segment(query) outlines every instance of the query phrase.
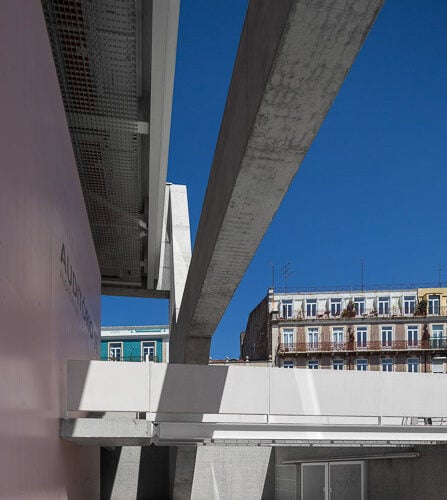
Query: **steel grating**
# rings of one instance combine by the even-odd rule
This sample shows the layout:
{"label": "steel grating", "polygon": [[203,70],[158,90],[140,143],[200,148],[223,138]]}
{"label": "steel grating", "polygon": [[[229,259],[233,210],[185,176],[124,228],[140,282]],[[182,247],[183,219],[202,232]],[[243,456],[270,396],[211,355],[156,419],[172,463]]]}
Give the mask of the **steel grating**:
{"label": "steel grating", "polygon": [[140,219],[147,220],[147,187],[143,184],[147,176],[142,170],[142,148],[144,139],[138,134],[139,102],[141,95],[138,82],[138,47],[136,2],[131,0],[41,0],[46,20],[75,156],[103,280],[115,280],[139,285],[144,284],[144,271],[140,264],[144,259],[146,248],[146,238],[139,223]]}

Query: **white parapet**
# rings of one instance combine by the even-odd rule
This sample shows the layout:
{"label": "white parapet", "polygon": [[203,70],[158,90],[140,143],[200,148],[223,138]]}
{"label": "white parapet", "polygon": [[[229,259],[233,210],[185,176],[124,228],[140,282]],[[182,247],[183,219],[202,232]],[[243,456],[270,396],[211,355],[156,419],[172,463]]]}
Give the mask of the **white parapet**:
{"label": "white parapet", "polygon": [[447,417],[447,377],[435,374],[364,372],[337,372],[321,370],[285,370],[281,368],[256,368],[233,366],[174,365],[163,363],[146,363],[86,361],[68,361],[68,411],[142,411],[154,414],[191,415],[246,415],[275,417],[372,417],[376,418],[407,417]]}

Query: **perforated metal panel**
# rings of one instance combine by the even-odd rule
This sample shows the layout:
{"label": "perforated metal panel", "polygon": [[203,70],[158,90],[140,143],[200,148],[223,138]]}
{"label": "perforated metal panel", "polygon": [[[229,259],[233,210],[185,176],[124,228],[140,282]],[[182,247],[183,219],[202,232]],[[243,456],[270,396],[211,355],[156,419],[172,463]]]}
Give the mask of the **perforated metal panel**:
{"label": "perforated metal panel", "polygon": [[147,190],[142,184],[144,176],[141,169],[142,137],[137,133],[138,107],[137,13],[134,0],[44,0],[42,1],[76,160],[103,279],[120,280],[139,284],[145,281],[140,262],[144,257],[145,236],[138,223],[139,219],[148,220],[144,213]]}

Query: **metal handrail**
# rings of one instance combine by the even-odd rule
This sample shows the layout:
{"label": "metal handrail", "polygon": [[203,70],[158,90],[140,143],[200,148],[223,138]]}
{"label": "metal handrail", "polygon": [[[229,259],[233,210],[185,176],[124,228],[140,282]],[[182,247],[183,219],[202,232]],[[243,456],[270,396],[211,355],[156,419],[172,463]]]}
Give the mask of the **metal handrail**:
{"label": "metal handrail", "polygon": [[343,342],[328,342],[324,341],[312,342],[284,343],[279,343],[278,352],[323,352],[346,351],[378,351],[401,350],[426,350],[447,349],[447,337],[437,339],[431,339],[415,341],[402,340],[384,341],[375,341],[357,342],[353,341]]}
{"label": "metal handrail", "polygon": [[145,362],[149,361],[158,363],[163,361],[162,360],[159,356],[115,356],[117,357],[111,356],[101,356],[101,361],[113,361],[117,362],[121,361],[130,362]]}
{"label": "metal handrail", "polygon": [[308,315],[301,311],[298,312],[289,317],[283,316],[279,310],[279,319],[282,321],[294,321],[317,320],[360,320],[379,318],[387,318],[391,319],[404,318],[430,318],[443,317],[447,316],[447,306],[442,306],[437,308],[436,313],[429,313],[428,309],[423,313],[418,311],[417,309],[411,313],[406,313],[399,308],[393,307],[386,313],[381,313],[376,309],[369,309],[360,314],[355,314],[351,315],[343,311],[334,315],[329,311],[319,311],[314,315]]}
{"label": "metal handrail", "polygon": [[331,292],[335,293],[340,292],[349,292],[353,294],[360,294],[366,291],[374,291],[381,292],[403,290],[415,290],[419,288],[440,288],[439,283],[431,282],[425,283],[390,284],[377,284],[358,286],[360,285],[349,285],[327,286],[312,286],[290,287],[285,288],[283,287],[278,287],[274,288],[274,293],[288,294],[295,293],[312,293]]}

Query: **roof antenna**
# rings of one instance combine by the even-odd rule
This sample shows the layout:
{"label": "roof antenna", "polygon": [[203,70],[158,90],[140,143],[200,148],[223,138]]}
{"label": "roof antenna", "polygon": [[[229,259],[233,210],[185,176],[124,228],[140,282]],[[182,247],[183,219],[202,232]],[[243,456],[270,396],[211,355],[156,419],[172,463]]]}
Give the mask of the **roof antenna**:
{"label": "roof antenna", "polygon": [[287,282],[288,278],[292,275],[294,271],[291,268],[291,263],[289,262],[287,262],[284,267],[283,273],[284,283],[284,288],[285,294],[287,291]]}
{"label": "roof antenna", "polygon": [[275,281],[275,266],[276,265],[272,264],[272,288],[274,291]]}
{"label": "roof antenna", "polygon": [[364,260],[362,257],[361,262],[361,290],[363,293],[364,289]]}

